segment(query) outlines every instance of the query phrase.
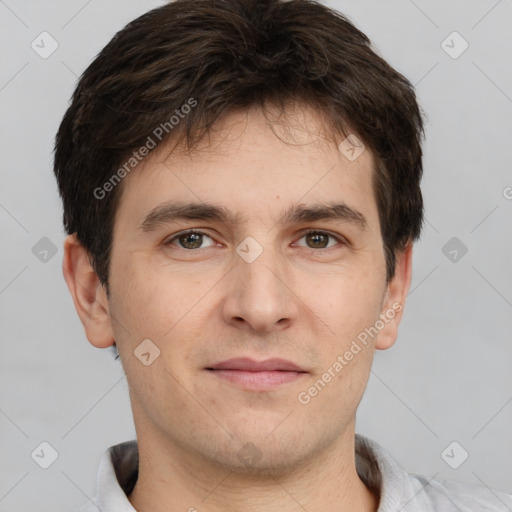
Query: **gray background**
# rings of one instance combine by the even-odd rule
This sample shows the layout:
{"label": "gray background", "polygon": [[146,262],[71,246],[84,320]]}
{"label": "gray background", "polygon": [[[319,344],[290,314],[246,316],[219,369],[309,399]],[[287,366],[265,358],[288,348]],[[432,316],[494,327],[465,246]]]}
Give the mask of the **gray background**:
{"label": "gray background", "polygon": [[[420,102],[428,116],[423,187],[427,221],[422,238],[415,248],[413,280],[397,344],[388,351],[378,351],[367,390],[359,410],[357,430],[381,443],[408,471],[431,477],[453,479],[512,492],[512,343],[510,331],[512,307],[511,235],[512,203],[512,70],[510,52],[512,45],[512,1],[370,1],[352,0],[327,3],[347,14],[374,42],[380,54],[415,84]],[[94,495],[98,461],[107,446],[135,437],[123,371],[110,352],[95,349],[87,342],[61,273],[62,249],[61,205],[52,173],[52,142],[77,78],[111,37],[131,19],[164,2],[135,0],[52,0],[47,2],[0,0],[1,67],[0,74],[1,187],[0,192],[1,259],[0,272],[0,320],[2,328],[0,387],[0,512],[75,510]],[[30,456],[44,440],[59,452],[56,461],[45,471]],[[30,47],[33,40],[41,46],[40,32],[48,31],[60,46],[45,60]],[[455,440],[458,444],[448,458],[452,465],[460,463],[464,448],[470,457],[455,470],[441,456],[447,446]],[[461,40],[449,35],[456,30],[470,45],[460,56],[453,58],[463,47]],[[42,252],[50,247],[44,237],[57,247],[57,254]],[[453,236],[457,241],[444,247]]]}

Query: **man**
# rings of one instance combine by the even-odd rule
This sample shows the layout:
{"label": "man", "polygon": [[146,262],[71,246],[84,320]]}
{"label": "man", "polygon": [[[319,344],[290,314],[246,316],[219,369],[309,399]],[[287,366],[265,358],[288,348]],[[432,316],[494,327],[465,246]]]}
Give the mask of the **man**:
{"label": "man", "polygon": [[56,138],[55,171],[64,205],[65,242],[64,275],[89,341],[97,348],[116,347],[128,380],[137,440],[111,447],[100,462],[97,497],[81,511],[126,512],[318,510],[375,512],[501,510],[512,507],[512,496],[454,482],[436,482],[406,473],[376,442],[355,433],[356,411],[366,386],[375,350],[388,349],[395,341],[411,279],[412,244],[420,235],[424,211],[421,192],[423,122],[411,84],[373,51],[367,38],[340,14],[312,1],[175,0],[132,21],[110,41],[81,77]]}

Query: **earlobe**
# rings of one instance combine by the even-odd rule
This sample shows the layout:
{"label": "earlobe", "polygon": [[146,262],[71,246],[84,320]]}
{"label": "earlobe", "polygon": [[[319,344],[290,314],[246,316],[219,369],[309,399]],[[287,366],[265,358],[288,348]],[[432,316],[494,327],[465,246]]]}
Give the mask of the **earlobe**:
{"label": "earlobe", "polygon": [[101,284],[97,275],[89,262],[87,251],[73,234],[66,237],[64,244],[64,253],[62,269],[64,277],[72,297],[78,315],[84,327],[87,338],[92,345],[98,348],[105,348],[114,344],[114,338],[111,326],[108,304],[105,289]]}
{"label": "earlobe", "polygon": [[405,250],[397,254],[396,263],[395,274],[388,284],[381,314],[381,316],[384,326],[377,336],[375,348],[381,350],[389,349],[395,342],[398,334],[398,327],[402,317],[406,299],[410,287],[412,275],[412,254],[413,246],[411,242]]}

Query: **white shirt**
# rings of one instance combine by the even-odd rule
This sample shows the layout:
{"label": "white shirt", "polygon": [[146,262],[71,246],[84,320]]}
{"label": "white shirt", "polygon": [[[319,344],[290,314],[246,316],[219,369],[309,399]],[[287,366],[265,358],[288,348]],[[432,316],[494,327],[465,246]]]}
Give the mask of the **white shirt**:
{"label": "white shirt", "polygon": [[[360,477],[369,488],[375,489],[380,496],[379,512],[512,512],[512,494],[490,489],[484,486],[465,484],[454,481],[438,480],[429,480],[422,476],[407,473],[377,442],[359,434],[355,434],[356,468]],[[129,441],[110,447],[101,458],[97,479],[97,497],[83,506],[79,512],[136,512],[127,497],[131,492],[138,477],[138,450],[136,441]]]}

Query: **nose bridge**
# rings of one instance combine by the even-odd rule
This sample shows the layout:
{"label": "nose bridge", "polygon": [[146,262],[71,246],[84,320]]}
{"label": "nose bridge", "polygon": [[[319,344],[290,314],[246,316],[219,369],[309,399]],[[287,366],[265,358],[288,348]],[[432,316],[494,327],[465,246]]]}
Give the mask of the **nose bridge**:
{"label": "nose bridge", "polygon": [[267,291],[275,297],[283,285],[282,280],[286,279],[286,271],[280,252],[280,247],[273,243],[272,238],[272,232],[264,234],[262,230],[262,232],[254,236],[248,236],[237,246],[236,251],[239,258],[237,262],[237,272],[240,277],[242,283],[246,284],[252,291],[258,293]]}
{"label": "nose bridge", "polygon": [[227,299],[225,312],[231,321],[235,318],[244,320],[256,330],[267,330],[271,328],[278,322],[293,318],[296,313],[296,305],[292,290],[291,275],[281,252],[281,245],[273,243],[272,232],[265,234],[263,229],[259,235],[246,237],[236,248],[237,257],[233,271],[231,294]]}
{"label": "nose bridge", "polygon": [[238,267],[247,280],[272,280],[276,279],[276,274],[283,276],[284,269],[279,252],[280,248],[275,246],[272,242],[270,233],[263,237],[261,234],[258,238],[260,242],[255,238],[251,236],[247,237],[243,242],[238,245],[236,251],[241,261],[238,261]]}

